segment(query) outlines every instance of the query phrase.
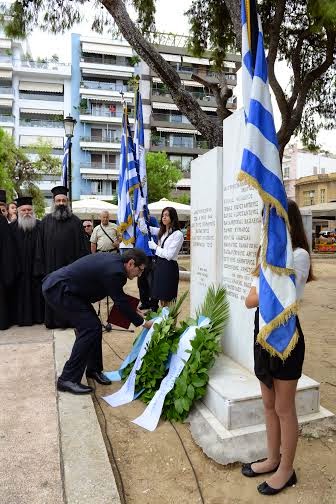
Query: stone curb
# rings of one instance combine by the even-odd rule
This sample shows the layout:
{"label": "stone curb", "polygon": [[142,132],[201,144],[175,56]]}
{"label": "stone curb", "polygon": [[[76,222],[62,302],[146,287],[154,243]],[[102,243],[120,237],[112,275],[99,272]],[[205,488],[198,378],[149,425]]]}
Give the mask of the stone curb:
{"label": "stone curb", "polygon": [[[66,504],[121,504],[117,487],[95,410],[91,395],[77,396],[67,393],[58,393],[57,399],[59,418],[61,461],[63,470],[64,488],[66,500]],[[65,362],[70,354],[74,339],[74,330],[54,330],[55,364],[57,375],[59,375]]]}

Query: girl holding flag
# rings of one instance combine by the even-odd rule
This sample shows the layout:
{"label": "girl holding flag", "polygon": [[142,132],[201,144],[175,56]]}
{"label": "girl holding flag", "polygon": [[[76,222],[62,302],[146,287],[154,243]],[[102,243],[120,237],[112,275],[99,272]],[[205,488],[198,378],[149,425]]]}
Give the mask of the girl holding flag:
{"label": "girl holding flag", "polygon": [[[295,399],[297,383],[302,373],[305,349],[304,337],[298,317],[296,317],[296,327],[298,334],[298,341],[286,360],[282,360],[279,356],[273,356],[256,341],[259,331],[259,275],[260,265],[258,264],[254,273],[255,277],[250,291],[245,302],[247,309],[257,308],[255,317],[254,346],[255,373],[260,382],[262,397],[264,406],[267,437],[267,460],[242,465],[242,472],[244,476],[253,477],[276,471],[269,479],[258,486],[258,491],[263,494],[273,495],[296,483],[297,479],[293,466],[298,437],[298,423],[295,404]],[[294,267],[296,279],[297,300],[302,299],[305,284],[313,279],[309,248],[299,208],[294,201],[288,199],[288,215],[294,258]],[[259,253],[256,260],[259,264]]]}

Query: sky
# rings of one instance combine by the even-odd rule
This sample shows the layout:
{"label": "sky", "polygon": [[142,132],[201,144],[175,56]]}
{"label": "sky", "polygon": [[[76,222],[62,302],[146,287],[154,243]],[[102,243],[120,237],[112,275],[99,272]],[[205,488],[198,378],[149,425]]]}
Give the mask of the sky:
{"label": "sky", "polygon": [[[187,35],[189,30],[187,17],[184,14],[191,4],[191,0],[157,0],[156,5],[156,23],[158,31],[178,33]],[[71,58],[71,33],[67,33],[63,35],[53,35],[46,33],[36,31],[30,36],[29,43],[31,51],[34,58],[41,57],[49,57],[56,53],[60,56],[60,61],[70,62]],[[318,144],[328,151],[336,153],[336,130],[331,131],[321,131],[318,137]],[[93,7],[90,12],[86,6],[87,18],[88,20],[73,28],[71,32],[87,35],[98,36],[90,30],[90,24],[89,20],[93,11]],[[276,66],[276,74],[282,86],[284,87],[288,84],[290,72],[283,63]],[[280,124],[280,115],[274,97],[273,98],[273,104],[276,127],[278,128]],[[238,73],[238,85],[235,92],[238,98],[238,105],[241,106],[241,87],[240,76]],[[134,19],[135,13],[129,11]]]}

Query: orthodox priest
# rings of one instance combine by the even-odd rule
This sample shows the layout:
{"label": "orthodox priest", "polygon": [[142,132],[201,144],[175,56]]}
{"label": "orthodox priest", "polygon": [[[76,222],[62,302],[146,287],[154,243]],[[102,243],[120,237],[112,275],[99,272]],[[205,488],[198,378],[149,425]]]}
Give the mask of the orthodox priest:
{"label": "orthodox priest", "polygon": [[17,219],[10,224],[15,242],[18,259],[18,274],[13,295],[13,300],[11,308],[13,312],[13,323],[22,326],[30,326],[34,324],[42,324],[44,321],[44,299],[42,293],[42,281],[44,270],[42,260],[42,253],[40,229],[41,225],[40,221],[36,219],[33,208],[32,197],[20,197],[16,199],[17,209]]}
{"label": "orthodox priest", "polygon": [[[10,311],[11,293],[15,283],[17,272],[17,262],[14,241],[11,230],[6,218],[2,214],[0,210],[0,330],[7,329],[11,324],[11,315]],[[4,190],[0,190],[0,208],[6,206],[6,193]]]}
{"label": "orthodox priest", "polygon": [[[41,232],[43,253],[44,269],[44,273],[48,274],[62,267],[70,264],[79,258],[88,254],[82,223],[78,217],[72,214],[67,195],[68,189],[63,186],[57,186],[52,189],[53,201],[51,207],[51,213],[47,215],[42,219],[41,226]],[[46,305],[45,314],[45,324],[47,328],[65,328],[69,326],[64,319],[59,319],[49,306]]]}

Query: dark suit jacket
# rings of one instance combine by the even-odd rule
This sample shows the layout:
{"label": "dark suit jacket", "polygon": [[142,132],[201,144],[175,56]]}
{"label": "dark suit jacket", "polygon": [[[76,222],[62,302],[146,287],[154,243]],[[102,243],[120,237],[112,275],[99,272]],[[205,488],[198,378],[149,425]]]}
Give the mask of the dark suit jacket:
{"label": "dark suit jacket", "polygon": [[115,304],[119,309],[136,327],[143,323],[143,318],[136,313],[130,306],[122,287],[127,283],[127,277],[125,269],[120,256],[108,253],[96,253],[80,258],[71,264],[61,268],[49,274],[43,281],[43,292],[62,282],[66,287],[66,291],[71,293],[90,303],[94,303],[102,299],[107,296],[111,297]]}

